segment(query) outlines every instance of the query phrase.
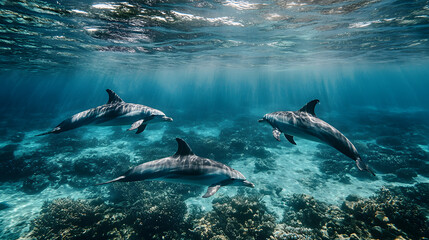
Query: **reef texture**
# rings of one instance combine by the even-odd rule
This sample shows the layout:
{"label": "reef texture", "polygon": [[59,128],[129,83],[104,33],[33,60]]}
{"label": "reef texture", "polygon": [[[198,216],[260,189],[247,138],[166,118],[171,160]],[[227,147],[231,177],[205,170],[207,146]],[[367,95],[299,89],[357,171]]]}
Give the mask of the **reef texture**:
{"label": "reef texture", "polygon": [[[213,199],[213,209],[205,214],[194,209],[187,210],[183,195],[177,194],[180,186],[174,187],[156,183],[134,185],[130,184],[114,184],[112,191],[116,196],[113,202],[99,199],[87,200],[75,200],[64,198],[45,203],[39,216],[33,221],[31,231],[23,239],[209,239],[213,240],[238,239],[304,240],[313,239],[424,239],[429,237],[429,223],[427,217],[427,205],[421,206],[413,202],[421,203],[419,199],[427,197],[429,184],[419,184],[415,187],[383,188],[371,198],[365,199],[350,195],[340,207],[323,203],[306,194],[295,194],[285,200],[286,205],[283,220],[277,224],[273,215],[269,214],[265,205],[259,198],[252,196],[221,197]],[[194,189],[187,189],[189,196],[199,192]],[[163,191],[146,190],[157,188]]]}
{"label": "reef texture", "polygon": [[[429,223],[426,216],[427,209],[410,201],[410,198],[398,193],[404,190],[382,188],[376,195],[368,199],[362,199],[356,196],[350,195],[344,202],[340,208],[336,206],[323,203],[316,200],[312,196],[301,194],[295,194],[287,200],[290,209],[285,212],[283,222],[287,226],[291,226],[297,228],[311,229],[304,234],[300,233],[295,233],[296,239],[305,239],[308,237],[319,239],[420,239],[425,237],[429,237]],[[412,191],[414,196],[422,197],[427,195],[427,186],[421,185],[414,189],[421,189],[421,192],[416,191]],[[283,234],[290,234],[286,227]]]}
{"label": "reef texture", "polygon": [[[26,236],[21,239],[181,239],[189,227],[185,218],[187,212],[187,208],[181,196],[174,197],[172,188],[165,189],[162,185],[158,186],[161,192],[138,191],[143,189],[142,185],[130,187],[130,183],[117,187],[113,187],[116,195],[116,203],[106,202],[99,199],[91,200],[73,200],[69,198],[63,198],[45,203],[39,217],[34,220],[32,224],[32,231]],[[117,189],[121,189],[120,193]],[[135,192],[139,194],[132,194]]]}
{"label": "reef texture", "polygon": [[209,239],[213,240],[228,239],[250,239],[260,240],[269,238],[275,227],[275,219],[272,215],[268,214],[265,205],[255,197],[249,197],[237,196],[232,198],[226,197],[213,200],[213,210],[202,217],[202,218],[194,220],[194,226],[192,230],[196,239]]}

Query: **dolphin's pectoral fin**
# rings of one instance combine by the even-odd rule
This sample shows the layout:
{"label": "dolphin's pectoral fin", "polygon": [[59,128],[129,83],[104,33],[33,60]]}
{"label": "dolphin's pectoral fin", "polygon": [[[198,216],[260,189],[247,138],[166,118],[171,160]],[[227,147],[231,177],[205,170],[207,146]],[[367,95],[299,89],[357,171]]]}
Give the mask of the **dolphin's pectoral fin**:
{"label": "dolphin's pectoral fin", "polygon": [[219,185],[212,185],[208,187],[210,188],[208,188],[206,193],[201,197],[206,198],[207,198],[213,195],[218,191],[221,186],[222,185],[217,184]]}
{"label": "dolphin's pectoral fin", "polygon": [[144,120],[144,119],[140,120],[139,120],[135,122],[134,122],[128,130],[129,131],[135,130],[136,129],[141,125],[143,124]]}
{"label": "dolphin's pectoral fin", "polygon": [[315,118],[316,116],[316,115],[314,111],[316,104],[320,102],[318,99],[314,99],[316,100],[313,100],[309,102],[298,111],[302,112],[306,112],[314,116]]}
{"label": "dolphin's pectoral fin", "polygon": [[278,141],[280,141],[280,137],[281,133],[277,128],[273,128],[272,134],[273,132],[273,137]]}
{"label": "dolphin's pectoral fin", "polygon": [[106,89],[106,93],[107,92],[109,96],[109,100],[108,100],[107,104],[112,104],[124,102],[115,92],[109,89]]}
{"label": "dolphin's pectoral fin", "polygon": [[143,119],[141,120],[139,120],[133,123],[132,126],[127,130],[130,131],[137,129],[136,135],[137,134],[138,134],[144,131],[147,125],[145,120]]}
{"label": "dolphin's pectoral fin", "polygon": [[139,126],[137,131],[136,134],[138,134],[144,131],[147,125],[145,124],[143,124]]}
{"label": "dolphin's pectoral fin", "polygon": [[152,116],[150,116],[143,119],[137,121],[132,124],[128,131],[132,131],[133,130],[138,129],[136,133],[137,134],[138,134],[144,131],[147,125],[147,122],[153,119],[154,117]]}
{"label": "dolphin's pectoral fin", "polygon": [[296,143],[293,138],[293,136],[286,134],[284,134],[287,140],[292,144],[296,145]]}

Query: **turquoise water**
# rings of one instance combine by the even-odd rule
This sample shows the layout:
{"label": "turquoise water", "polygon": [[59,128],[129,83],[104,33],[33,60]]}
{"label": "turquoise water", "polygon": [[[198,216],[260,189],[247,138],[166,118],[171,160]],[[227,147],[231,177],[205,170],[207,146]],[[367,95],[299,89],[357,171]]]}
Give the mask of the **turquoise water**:
{"label": "turquoise water", "polygon": [[[428,239],[429,147],[429,57],[429,1],[287,1],[132,1],[128,2],[66,1],[0,1],[0,239],[383,239]],[[183,138],[197,155],[221,162],[240,171],[256,188],[224,186],[211,198],[201,198],[207,187],[160,182],[116,183],[104,186],[93,185],[119,176],[131,167],[153,160],[173,155],[177,149],[176,137]],[[296,147],[283,138],[278,142],[272,137],[272,127],[257,122],[267,113],[278,111],[296,111],[313,99],[321,100],[315,110],[317,116],[341,131],[355,146],[377,176],[359,171],[353,161],[327,145],[295,137]],[[141,135],[126,130],[131,126],[86,126],[62,133],[43,136],[36,135],[50,130],[63,120],[76,113],[107,103],[106,89],[112,89],[126,102],[142,104],[161,110],[175,121],[149,125]]]}

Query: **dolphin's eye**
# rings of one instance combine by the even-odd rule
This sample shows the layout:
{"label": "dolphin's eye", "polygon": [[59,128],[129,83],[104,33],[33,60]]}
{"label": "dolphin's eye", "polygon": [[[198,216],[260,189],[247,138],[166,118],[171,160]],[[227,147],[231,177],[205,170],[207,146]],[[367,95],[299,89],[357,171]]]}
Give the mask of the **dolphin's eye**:
{"label": "dolphin's eye", "polygon": [[233,181],[237,179],[235,178],[231,178],[232,181],[233,179]]}

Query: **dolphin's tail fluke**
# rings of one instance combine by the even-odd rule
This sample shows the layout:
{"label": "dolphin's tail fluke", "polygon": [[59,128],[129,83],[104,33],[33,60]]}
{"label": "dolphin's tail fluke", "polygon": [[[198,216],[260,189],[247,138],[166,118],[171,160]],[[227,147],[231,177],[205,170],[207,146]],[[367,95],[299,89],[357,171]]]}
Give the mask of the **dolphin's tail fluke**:
{"label": "dolphin's tail fluke", "polygon": [[125,178],[125,176],[121,176],[119,177],[114,179],[106,182],[95,184],[96,186],[99,185],[109,184],[110,183],[119,181]]}
{"label": "dolphin's tail fluke", "polygon": [[37,136],[41,136],[50,134],[55,133],[59,133],[61,129],[59,128],[61,127],[57,127],[52,130],[44,133],[43,133],[35,135]]}
{"label": "dolphin's tail fluke", "polygon": [[49,131],[47,132],[35,135],[36,136],[41,136],[51,134],[55,132],[53,131]]}
{"label": "dolphin's tail fluke", "polygon": [[366,170],[374,176],[376,176],[374,172],[369,168]]}
{"label": "dolphin's tail fluke", "polygon": [[356,163],[358,168],[359,168],[359,170],[363,171],[367,171],[373,175],[374,176],[376,176],[374,172],[369,168],[366,162],[359,157],[359,158],[356,159]]}

